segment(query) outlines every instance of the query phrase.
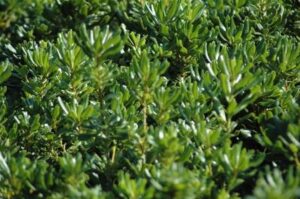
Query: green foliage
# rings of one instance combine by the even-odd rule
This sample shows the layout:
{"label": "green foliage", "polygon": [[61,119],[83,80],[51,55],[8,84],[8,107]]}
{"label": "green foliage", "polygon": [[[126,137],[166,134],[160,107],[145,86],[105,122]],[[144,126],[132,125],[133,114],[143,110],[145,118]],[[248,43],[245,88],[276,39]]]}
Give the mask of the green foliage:
{"label": "green foliage", "polygon": [[290,198],[290,199],[299,197],[299,171],[293,171],[293,169],[289,169],[287,173],[286,177],[283,177],[281,172],[280,171],[276,169],[272,172],[271,173],[268,168],[266,175],[267,176],[261,176],[258,180],[257,185],[254,190],[254,196],[248,197],[249,199],[254,198],[258,199],[261,198],[272,198],[276,199],[283,198]]}
{"label": "green foliage", "polygon": [[175,198],[214,198],[219,199],[236,198],[291,198],[299,198],[300,160],[300,51],[299,43],[300,3],[294,0],[143,0],[0,0],[0,198]]}

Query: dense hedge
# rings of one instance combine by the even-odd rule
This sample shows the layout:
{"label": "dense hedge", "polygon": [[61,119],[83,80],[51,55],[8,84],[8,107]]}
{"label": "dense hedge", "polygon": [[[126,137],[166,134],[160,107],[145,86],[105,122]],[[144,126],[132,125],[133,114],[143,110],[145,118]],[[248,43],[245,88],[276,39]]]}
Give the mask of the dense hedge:
{"label": "dense hedge", "polygon": [[0,198],[179,198],[201,198],[296,199],[300,196],[300,3],[296,0],[0,0]]}

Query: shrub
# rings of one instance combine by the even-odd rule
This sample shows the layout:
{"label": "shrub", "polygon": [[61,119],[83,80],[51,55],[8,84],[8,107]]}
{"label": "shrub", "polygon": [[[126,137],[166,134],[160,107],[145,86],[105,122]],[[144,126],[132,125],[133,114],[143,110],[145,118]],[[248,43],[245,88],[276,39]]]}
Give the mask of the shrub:
{"label": "shrub", "polygon": [[245,0],[82,0],[1,0],[0,6],[0,198],[214,198],[218,199],[235,198],[300,198],[300,82],[299,1]]}

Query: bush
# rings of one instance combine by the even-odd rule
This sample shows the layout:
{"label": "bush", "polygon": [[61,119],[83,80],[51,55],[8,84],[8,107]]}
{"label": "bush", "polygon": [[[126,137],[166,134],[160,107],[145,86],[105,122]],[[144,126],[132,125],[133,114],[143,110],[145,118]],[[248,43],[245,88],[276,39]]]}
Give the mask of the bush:
{"label": "bush", "polygon": [[299,40],[300,9],[299,1],[247,0],[85,0],[1,0],[0,8],[0,198],[214,198],[218,199],[237,198],[287,198],[292,199],[300,197],[300,47]]}

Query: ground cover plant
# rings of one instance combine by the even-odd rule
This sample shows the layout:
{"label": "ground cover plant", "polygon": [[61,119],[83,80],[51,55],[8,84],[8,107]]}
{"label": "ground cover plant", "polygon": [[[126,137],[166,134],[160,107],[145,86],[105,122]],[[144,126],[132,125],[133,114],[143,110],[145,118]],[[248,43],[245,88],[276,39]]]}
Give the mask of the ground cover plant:
{"label": "ground cover plant", "polygon": [[131,199],[146,198],[205,198],[225,199],[229,198],[266,199],[295,199],[300,197],[300,2],[296,0],[0,0],[0,198],[127,198]]}

